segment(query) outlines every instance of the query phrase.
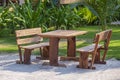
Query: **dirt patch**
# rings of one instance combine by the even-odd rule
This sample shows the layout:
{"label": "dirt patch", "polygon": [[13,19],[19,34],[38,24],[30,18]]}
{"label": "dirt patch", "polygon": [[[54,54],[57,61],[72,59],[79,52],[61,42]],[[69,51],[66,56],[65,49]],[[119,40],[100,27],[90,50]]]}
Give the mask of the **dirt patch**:
{"label": "dirt patch", "polygon": [[32,64],[28,65],[20,64],[16,64],[15,61],[19,58],[17,54],[11,54],[9,55],[0,55],[0,80],[120,80],[120,61],[113,59],[107,60],[107,64],[106,65],[96,64],[95,63],[96,69],[96,70],[81,69],[77,68],[76,69],[76,64],[77,66],[78,62],[70,61],[63,61],[65,62],[59,61],[59,63],[63,63],[66,64],[67,67],[59,67],[47,66],[43,66],[42,63],[44,62],[48,62],[47,60],[43,60],[37,61],[35,60],[35,56],[32,56]]}

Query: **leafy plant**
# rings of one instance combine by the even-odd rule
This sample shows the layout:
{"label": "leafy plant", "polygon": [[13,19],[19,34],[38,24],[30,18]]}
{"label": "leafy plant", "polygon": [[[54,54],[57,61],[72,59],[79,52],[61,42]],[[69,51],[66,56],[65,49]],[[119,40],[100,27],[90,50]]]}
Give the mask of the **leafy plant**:
{"label": "leafy plant", "polygon": [[3,26],[3,28],[7,27],[7,28],[11,29],[12,32],[14,32],[14,30],[18,29],[31,28],[36,27],[40,27],[44,30],[47,30],[47,28],[50,24],[48,25],[49,22],[48,21],[52,20],[48,17],[50,16],[49,11],[48,5],[47,5],[49,1],[47,0],[45,0],[43,3],[42,0],[38,0],[38,3],[34,3],[34,1],[32,0],[25,0],[25,3],[21,5],[15,4],[11,2],[11,3],[10,7],[5,8],[1,14],[0,15],[0,25],[1,29]]}
{"label": "leafy plant", "polygon": [[115,12],[116,14],[118,7],[119,9],[119,5],[117,4],[118,0],[85,0],[81,2],[83,3],[82,4],[88,8],[94,15],[96,15],[99,20],[100,24],[102,28],[100,29],[105,30],[107,28],[107,24],[112,21],[112,20],[115,16]]}
{"label": "leafy plant", "polygon": [[75,10],[71,9],[72,8],[68,5],[62,5],[58,7],[54,6],[52,7],[50,11],[51,17],[50,17],[52,20],[53,25],[57,28],[55,29],[68,29],[72,28],[76,25],[78,21],[76,20],[77,16],[74,11]]}
{"label": "leafy plant", "polygon": [[85,22],[89,24],[93,22],[95,20],[96,20],[97,17],[92,13],[91,12],[88,8],[85,7],[81,8],[81,9],[80,13],[81,11],[81,15],[84,15],[82,17]]}
{"label": "leafy plant", "polygon": [[[4,34],[8,36],[9,34],[10,36],[11,31],[12,33],[13,27],[12,26],[14,22],[12,19],[14,17],[11,13],[10,8],[6,7],[8,8],[4,8],[0,14],[0,34],[1,32],[0,36],[3,36]],[[9,15],[8,16],[8,14],[9,14]],[[6,32],[6,33],[5,34],[5,32]],[[8,32],[9,32],[9,33],[8,34]]]}
{"label": "leafy plant", "polygon": [[40,2],[37,4],[36,3],[36,7],[33,7],[31,0],[25,0],[25,3],[21,5],[16,5],[12,3],[11,3],[14,10],[13,13],[14,11],[15,18],[18,24],[20,24],[20,26],[23,26],[25,28],[29,28],[38,27],[39,25],[39,23],[41,19],[40,15],[42,12],[42,2],[38,1]]}

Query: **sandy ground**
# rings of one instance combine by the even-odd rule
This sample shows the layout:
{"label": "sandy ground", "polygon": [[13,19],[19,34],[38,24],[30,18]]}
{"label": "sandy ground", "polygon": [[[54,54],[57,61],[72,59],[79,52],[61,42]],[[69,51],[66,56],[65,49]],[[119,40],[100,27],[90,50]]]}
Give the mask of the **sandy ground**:
{"label": "sandy ground", "polygon": [[113,59],[107,60],[107,64],[106,65],[96,64],[95,63],[96,69],[96,70],[81,69],[77,68],[76,69],[76,64],[77,66],[78,62],[70,61],[63,61],[65,62],[60,61],[59,63],[65,63],[67,67],[66,68],[64,67],[59,67],[47,66],[43,66],[42,63],[47,61],[35,61],[35,56],[32,56],[32,63],[31,65],[17,64],[15,62],[17,58],[18,60],[18,55],[16,54],[11,54],[7,55],[0,55],[0,80],[120,80],[120,61]]}

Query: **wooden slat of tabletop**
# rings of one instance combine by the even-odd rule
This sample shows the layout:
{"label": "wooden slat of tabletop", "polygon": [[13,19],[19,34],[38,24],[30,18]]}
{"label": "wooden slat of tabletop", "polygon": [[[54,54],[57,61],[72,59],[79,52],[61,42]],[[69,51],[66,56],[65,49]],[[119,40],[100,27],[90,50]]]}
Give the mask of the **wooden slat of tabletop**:
{"label": "wooden slat of tabletop", "polygon": [[88,31],[84,31],[70,30],[58,30],[54,31],[38,34],[42,37],[55,37],[66,38],[74,36],[86,34],[87,32]]}

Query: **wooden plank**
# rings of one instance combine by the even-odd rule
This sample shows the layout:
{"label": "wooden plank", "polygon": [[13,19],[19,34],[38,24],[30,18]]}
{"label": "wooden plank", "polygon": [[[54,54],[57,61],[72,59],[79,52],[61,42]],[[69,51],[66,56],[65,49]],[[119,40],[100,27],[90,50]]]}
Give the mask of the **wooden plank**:
{"label": "wooden plank", "polygon": [[101,35],[100,36],[99,40],[101,41],[102,40],[107,40],[105,39],[110,38],[108,37],[110,32],[112,32],[112,30],[106,30],[104,31],[103,31],[97,34]]}
{"label": "wooden plank", "polygon": [[65,38],[73,37],[78,35],[82,35],[87,33],[87,31],[83,31],[71,30],[55,30],[57,31],[53,31],[39,34],[41,37],[45,37],[50,38],[52,37]]}
{"label": "wooden plank", "polygon": [[[75,51],[80,52],[86,52],[84,53],[89,52],[90,53],[94,51],[95,45],[96,44],[91,44],[93,45],[90,45],[80,48]],[[102,47],[102,45],[98,45],[98,48]]]}
{"label": "wooden plank", "polygon": [[34,44],[25,46],[21,46],[21,48],[29,49],[33,49],[42,47],[46,46],[44,47],[49,46],[49,43],[45,42],[47,43],[43,42],[45,43]]}
{"label": "wooden plank", "polygon": [[21,39],[17,39],[17,43],[18,45],[31,43],[36,43],[42,41],[42,38],[39,36],[34,36],[36,37],[25,38]]}
{"label": "wooden plank", "polygon": [[68,57],[64,56],[60,56],[60,60],[63,61],[72,61],[70,60],[75,61],[79,61],[79,57],[70,57],[66,56]]}
{"label": "wooden plank", "polygon": [[31,29],[19,30],[16,31],[16,36],[19,37],[32,35],[40,34],[41,32],[41,28],[35,28]]}

